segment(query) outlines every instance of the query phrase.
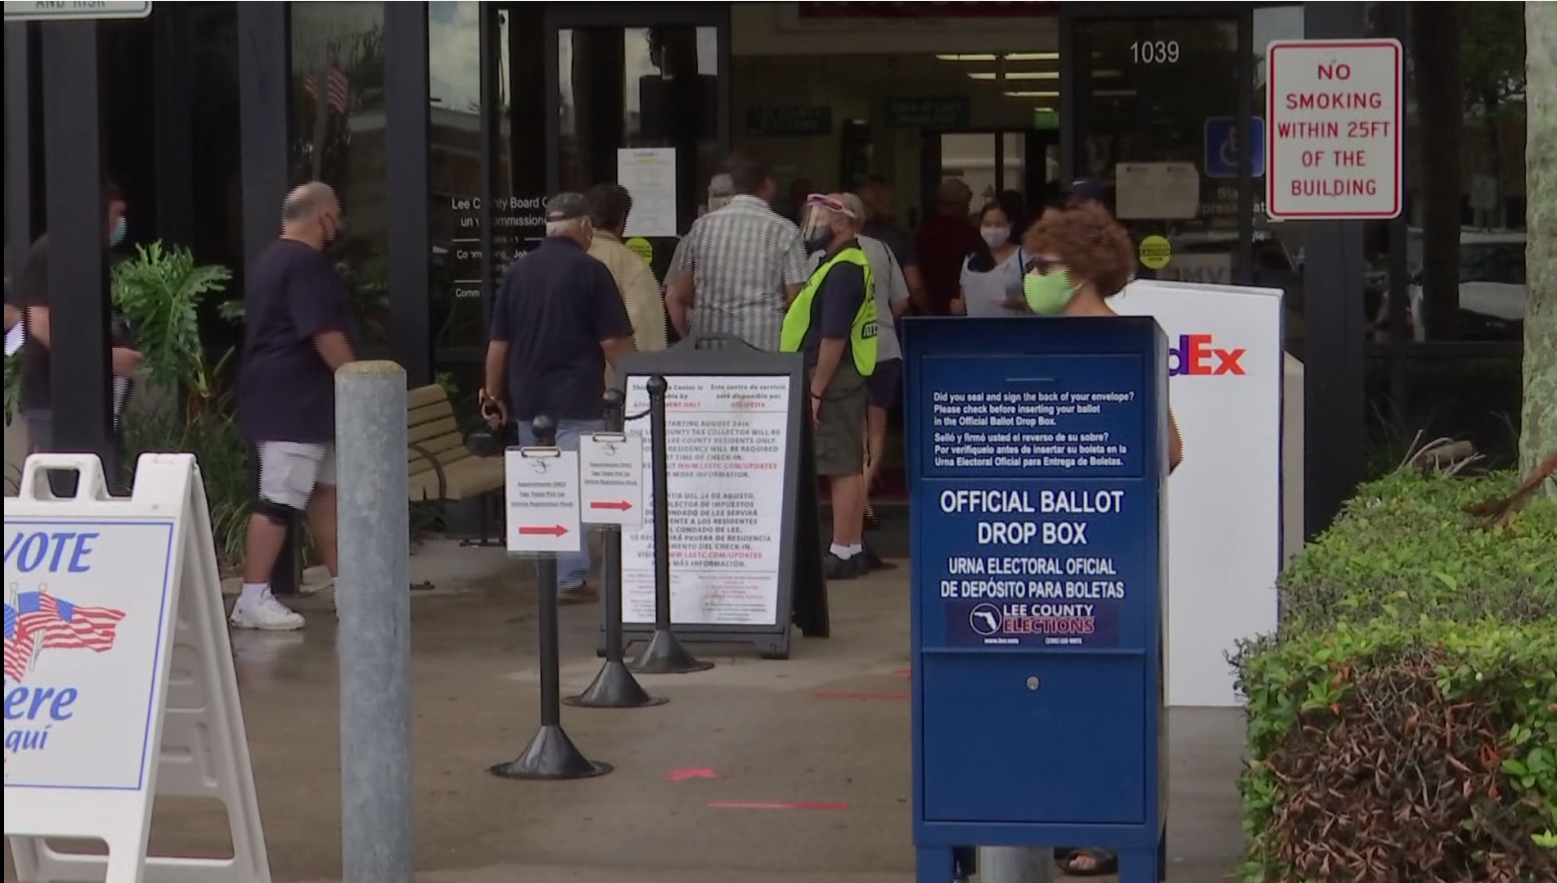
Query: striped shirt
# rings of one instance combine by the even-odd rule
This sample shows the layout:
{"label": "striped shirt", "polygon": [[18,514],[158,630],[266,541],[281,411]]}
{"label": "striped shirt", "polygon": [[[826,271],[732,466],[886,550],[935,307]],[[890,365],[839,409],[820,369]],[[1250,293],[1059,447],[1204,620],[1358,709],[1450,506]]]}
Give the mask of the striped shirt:
{"label": "striped shirt", "polygon": [[783,317],[787,307],[785,286],[803,284],[807,279],[805,249],[797,226],[773,211],[765,202],[751,195],[738,195],[726,206],[698,219],[678,248],[667,278],[673,278],[684,272],[692,274],[694,301],[688,315],[689,331],[694,334],[722,334],[736,337],[763,351],[778,351]]}

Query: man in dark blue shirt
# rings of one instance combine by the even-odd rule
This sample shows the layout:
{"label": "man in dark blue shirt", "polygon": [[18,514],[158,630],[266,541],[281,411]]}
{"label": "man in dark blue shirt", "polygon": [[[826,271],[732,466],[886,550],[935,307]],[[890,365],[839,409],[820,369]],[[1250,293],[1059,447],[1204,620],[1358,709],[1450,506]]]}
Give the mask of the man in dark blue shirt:
{"label": "man in dark blue shirt", "polygon": [[242,591],[230,617],[233,627],[291,631],[303,627],[303,618],[274,598],[268,584],[290,522],[306,511],[314,540],[332,577],[337,576],[336,533],[334,373],[356,357],[356,331],[348,296],[324,250],[341,234],[342,212],[332,188],[315,181],[295,189],[284,201],[282,235],[267,247],[249,271],[245,294],[246,331],[238,382],[238,417],[245,439],[258,449],[260,485],[248,531]]}
{"label": "man in dark blue shirt", "polygon": [[[556,421],[558,447],[577,451],[582,433],[603,431],[604,370],[633,349],[633,329],[616,283],[604,264],[587,254],[594,233],[588,203],[580,193],[562,193],[546,201],[546,238],[535,250],[521,257],[509,268],[493,307],[483,404],[496,409],[500,426],[511,418],[518,423],[520,445],[534,445],[533,420],[542,414]],[[588,600],[586,577],[592,564],[586,540],[580,553],[558,556],[558,585],[566,600]]]}

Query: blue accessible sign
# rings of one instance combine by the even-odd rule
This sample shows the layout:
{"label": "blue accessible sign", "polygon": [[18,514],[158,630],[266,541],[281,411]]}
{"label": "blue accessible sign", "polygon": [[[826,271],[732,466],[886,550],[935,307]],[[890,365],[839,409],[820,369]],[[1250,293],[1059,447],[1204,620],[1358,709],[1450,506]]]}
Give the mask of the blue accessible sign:
{"label": "blue accessible sign", "polygon": [[[1169,346],[1151,317],[1000,319],[910,319],[904,326],[905,402],[912,527],[915,838],[920,881],[948,880],[954,847],[1086,844],[1119,850],[1122,883],[1156,883],[1162,863],[1164,790],[1162,767],[1164,536]],[[977,721],[978,751],[967,751],[967,727]],[[992,763],[1004,771],[993,780],[985,774]]]}

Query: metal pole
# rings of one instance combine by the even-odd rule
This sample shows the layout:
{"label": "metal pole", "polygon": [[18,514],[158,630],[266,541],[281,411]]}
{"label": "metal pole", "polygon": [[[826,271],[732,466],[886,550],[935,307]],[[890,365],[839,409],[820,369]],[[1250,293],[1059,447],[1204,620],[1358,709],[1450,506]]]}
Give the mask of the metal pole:
{"label": "metal pole", "polygon": [[714,664],[696,659],[680,643],[672,630],[670,567],[668,468],[668,445],[666,407],[667,381],[661,374],[650,376],[646,386],[650,401],[651,447],[652,462],[656,609],[656,625],[654,634],[640,655],[630,667],[636,672],[656,674],[688,673],[710,669]]}
{"label": "metal pole", "polygon": [[337,580],[338,650],[340,677],[343,871],[345,883],[411,883],[413,878],[412,777],[410,654],[409,538],[408,479],[402,464],[408,441],[406,420],[407,392],[405,371],[394,362],[374,361],[347,364],[336,374],[339,575]]}
{"label": "metal pole", "polygon": [[[611,708],[637,708],[665,704],[669,699],[650,696],[636,680],[624,662],[625,641],[623,624],[621,562],[622,537],[620,525],[604,525],[603,532],[602,599],[606,646],[606,660],[596,678],[581,695],[567,699],[568,704],[580,707]],[[625,423],[625,398],[621,390],[611,389],[605,392],[603,402],[607,433],[622,433]]]}
{"label": "metal pole", "polygon": [[[541,780],[562,780],[596,777],[611,771],[612,765],[587,759],[570,740],[560,723],[560,687],[558,581],[556,552],[540,553],[537,560],[539,605],[539,641],[541,692],[541,727],[530,743],[517,759],[488,768],[491,773],[503,778]],[[538,415],[531,421],[537,448],[555,448],[557,423],[547,416]]]}
{"label": "metal pole", "polygon": [[977,855],[978,883],[1051,883],[1055,867],[1053,850],[1049,848],[1007,847],[979,847]]}

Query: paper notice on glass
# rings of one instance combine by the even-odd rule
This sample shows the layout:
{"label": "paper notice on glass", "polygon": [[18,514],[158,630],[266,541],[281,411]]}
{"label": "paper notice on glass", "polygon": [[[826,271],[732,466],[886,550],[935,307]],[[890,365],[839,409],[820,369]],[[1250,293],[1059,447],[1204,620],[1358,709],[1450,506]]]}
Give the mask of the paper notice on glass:
{"label": "paper notice on glass", "polygon": [[677,237],[676,170],[676,152],[674,148],[625,148],[618,150],[618,182],[632,197],[632,207],[626,223],[625,236],[660,237]]}
{"label": "paper notice on glass", "polygon": [[1192,219],[1198,216],[1200,197],[1200,176],[1194,164],[1185,162],[1163,163],[1120,163],[1116,165],[1116,216],[1124,220],[1169,220]]}

